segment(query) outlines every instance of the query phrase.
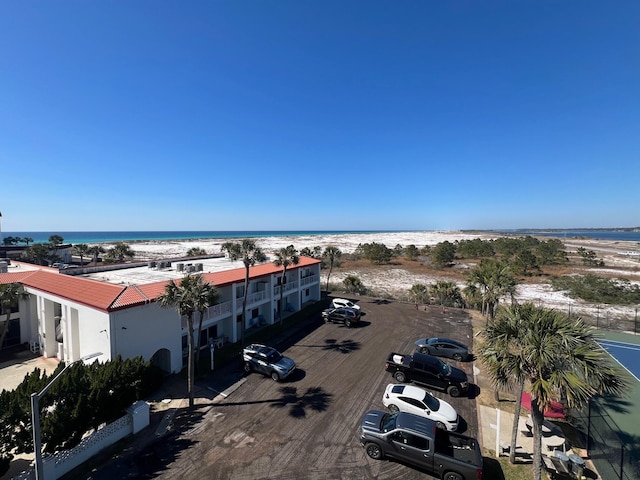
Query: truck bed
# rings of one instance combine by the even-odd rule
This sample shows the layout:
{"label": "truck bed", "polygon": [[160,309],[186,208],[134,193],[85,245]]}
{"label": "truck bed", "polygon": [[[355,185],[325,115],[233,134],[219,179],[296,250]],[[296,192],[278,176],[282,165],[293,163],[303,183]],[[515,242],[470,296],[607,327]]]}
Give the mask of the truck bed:
{"label": "truck bed", "polygon": [[439,429],[436,429],[435,454],[440,454],[471,465],[477,465],[481,464],[481,457],[479,444],[475,438],[473,438]]}

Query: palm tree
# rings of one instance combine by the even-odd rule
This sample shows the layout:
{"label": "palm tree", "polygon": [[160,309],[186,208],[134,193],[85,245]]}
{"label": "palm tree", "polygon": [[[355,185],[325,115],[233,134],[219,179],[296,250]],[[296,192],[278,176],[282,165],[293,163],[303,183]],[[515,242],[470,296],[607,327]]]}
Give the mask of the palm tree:
{"label": "palm tree", "polygon": [[540,480],[542,463],[541,450],[542,425],[544,420],[543,412],[551,407],[553,400],[563,399],[569,408],[583,408],[594,395],[620,395],[627,390],[629,383],[626,373],[612,363],[606,353],[597,343],[592,329],[579,318],[569,318],[566,314],[527,303],[521,306],[512,306],[509,312],[497,316],[481,333],[485,343],[480,350],[480,356],[494,384],[498,386],[523,387],[531,394],[531,414],[533,426],[534,446],[533,458],[534,480]]}
{"label": "palm tree", "polygon": [[500,299],[506,295],[508,295],[513,299],[516,290],[517,282],[508,265],[504,262],[491,259],[482,259],[478,265],[472,270],[468,277],[467,282],[469,286],[474,285],[480,290],[482,301],[482,308],[481,312],[489,319],[494,318]]}
{"label": "palm tree", "polygon": [[165,293],[159,296],[157,300],[162,308],[176,308],[180,318],[186,317],[187,321],[188,335],[188,383],[189,407],[194,406],[194,367],[195,363],[194,334],[193,318],[196,311],[201,312],[200,322],[205,310],[210,306],[214,298],[214,287],[204,281],[202,275],[186,275],[178,284],[172,280],[165,286]]}
{"label": "palm tree", "polygon": [[55,247],[53,248],[56,248],[64,242],[64,238],[62,236],[55,234],[56,235],[51,235],[49,238],[49,243]]}
{"label": "palm tree", "polygon": [[298,252],[293,245],[289,245],[289,246],[282,248],[275,252],[275,258],[273,262],[276,267],[283,267],[280,284],[279,317],[282,323],[283,301],[284,288],[286,280],[286,271],[289,265],[297,265],[299,262],[299,256]]}
{"label": "palm tree", "polygon": [[92,255],[94,266],[97,265],[97,261],[100,254],[102,254],[106,253],[106,251],[102,246],[98,245],[96,245],[89,247],[88,252],[88,253]]}
{"label": "palm tree", "polygon": [[329,289],[329,281],[332,270],[335,262],[341,257],[342,253],[338,247],[334,246],[327,246],[324,251],[322,255],[325,259],[326,257],[329,261],[329,271],[327,275],[327,281],[326,292],[328,295]]}
{"label": "palm tree", "polygon": [[83,260],[84,256],[89,254],[90,247],[86,244],[78,244],[73,246],[73,250],[75,254],[80,256],[80,265],[83,266],[84,264]]}
{"label": "palm tree", "polygon": [[441,306],[462,306],[464,303],[459,287],[454,282],[439,280],[437,282],[429,287],[429,293],[433,296],[438,298]]}
{"label": "palm tree", "polygon": [[250,267],[265,261],[267,257],[252,239],[243,239],[237,242],[226,242],[221,246],[221,250],[227,253],[231,261],[235,261],[242,260],[245,267],[245,274],[244,291],[242,311],[242,318],[240,334],[241,345],[244,345],[245,322],[247,297],[248,293]]}
{"label": "palm tree", "polygon": [[107,253],[110,258],[122,262],[127,258],[131,259],[135,256],[135,252],[134,252],[129,245],[123,242],[117,242]]}
{"label": "palm tree", "polygon": [[14,282],[15,283],[1,284],[0,287],[0,315],[5,314],[7,319],[0,325],[0,349],[4,343],[9,327],[10,318],[12,310],[18,306],[20,300],[25,300],[29,298],[29,294],[25,292],[22,285]]}
{"label": "palm tree", "polygon": [[428,287],[424,284],[418,283],[413,285],[409,291],[410,296],[416,303],[416,304],[420,303],[425,304],[428,297]]}
{"label": "palm tree", "polygon": [[[488,324],[482,334],[487,343],[483,347],[483,353],[482,358],[488,368],[489,375],[495,385],[497,393],[500,387],[516,385],[516,400],[514,418],[512,430],[510,453],[510,462],[515,464],[515,458],[518,426],[521,408],[521,401],[524,388],[524,378],[522,371],[524,349],[520,342],[520,331],[532,322],[531,317],[537,313],[531,302],[520,305],[515,303],[507,307],[500,308],[494,321]],[[507,365],[507,371],[502,370]]]}
{"label": "palm tree", "polygon": [[[202,330],[203,317],[207,309],[219,303],[220,294],[214,285],[207,282],[202,281],[202,278],[199,274],[200,280],[193,285],[193,290],[195,301],[195,307],[199,314],[199,320],[196,339],[199,347]],[[197,357],[198,350],[194,353]]]}

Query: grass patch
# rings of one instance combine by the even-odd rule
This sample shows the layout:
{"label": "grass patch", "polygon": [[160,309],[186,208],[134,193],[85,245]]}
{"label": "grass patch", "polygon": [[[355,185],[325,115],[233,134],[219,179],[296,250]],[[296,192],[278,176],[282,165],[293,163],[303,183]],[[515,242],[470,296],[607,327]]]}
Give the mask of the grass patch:
{"label": "grass patch", "polygon": [[485,456],[483,459],[483,478],[493,480],[530,480],[533,476],[533,468],[531,464],[511,464],[506,456],[499,459]]}

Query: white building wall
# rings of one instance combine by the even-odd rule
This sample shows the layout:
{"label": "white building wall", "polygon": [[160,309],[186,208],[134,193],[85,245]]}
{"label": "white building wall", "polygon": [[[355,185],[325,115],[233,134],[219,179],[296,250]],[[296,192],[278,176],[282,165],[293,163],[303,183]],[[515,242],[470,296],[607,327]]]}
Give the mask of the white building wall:
{"label": "white building wall", "polygon": [[[47,357],[58,357],[61,361],[70,362],[98,352],[103,354],[96,360],[103,361],[111,359],[112,349],[108,334],[109,328],[109,314],[38,290],[28,288],[24,289],[33,296],[33,300],[29,303],[36,308],[30,312],[31,317],[29,323],[36,328],[31,333],[30,341],[35,340],[40,342],[42,354]],[[62,316],[61,320],[65,337],[62,351],[59,350],[59,345],[55,338],[54,303],[62,305]]]}
{"label": "white building wall", "polygon": [[155,301],[138,307],[112,312],[111,317],[111,337],[113,341],[115,356],[119,354],[124,358],[129,358],[141,355],[145,360],[149,360],[159,349],[168,349],[171,355],[171,373],[178,373],[182,368],[182,347],[181,342],[183,331],[181,327],[181,321],[175,308],[162,308]]}
{"label": "white building wall", "polygon": [[[27,342],[39,341],[42,354],[48,357],[58,357],[67,363],[98,352],[102,354],[97,360],[104,361],[115,359],[118,354],[125,358],[141,356],[147,361],[162,348],[170,352],[170,366],[172,374],[182,370],[182,338],[186,333],[186,322],[182,322],[174,308],[162,308],[155,302],[109,313],[30,288],[24,288],[31,296],[30,301],[20,304],[21,340]],[[308,267],[287,271],[287,283],[296,282],[296,288],[285,292],[284,305],[291,304],[297,311],[305,302],[321,300],[320,265]],[[217,324],[218,335],[226,335],[231,343],[238,342],[240,325],[236,320],[242,309],[242,296],[235,298],[245,282],[218,288],[221,302],[230,302],[230,311],[218,317],[205,316],[204,327]],[[275,274],[249,282],[249,293],[264,292],[262,296],[256,296],[254,303],[248,302],[245,322],[251,320],[252,310],[257,309],[267,323],[274,323],[273,311],[277,308],[280,295],[273,290],[281,275]],[[59,313],[64,335],[64,343],[56,342],[55,321],[56,312]],[[198,314],[194,318],[194,327],[197,328]]]}

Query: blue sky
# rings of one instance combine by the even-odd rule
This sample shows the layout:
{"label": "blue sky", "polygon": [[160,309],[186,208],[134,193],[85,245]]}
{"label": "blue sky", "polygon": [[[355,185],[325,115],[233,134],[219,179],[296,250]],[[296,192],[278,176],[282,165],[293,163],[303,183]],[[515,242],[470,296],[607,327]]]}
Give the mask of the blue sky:
{"label": "blue sky", "polygon": [[640,3],[636,1],[373,1],[65,1],[11,1],[0,3],[0,208],[3,231],[151,230],[284,230],[367,229],[400,230],[607,227],[640,225]]}

